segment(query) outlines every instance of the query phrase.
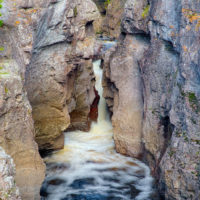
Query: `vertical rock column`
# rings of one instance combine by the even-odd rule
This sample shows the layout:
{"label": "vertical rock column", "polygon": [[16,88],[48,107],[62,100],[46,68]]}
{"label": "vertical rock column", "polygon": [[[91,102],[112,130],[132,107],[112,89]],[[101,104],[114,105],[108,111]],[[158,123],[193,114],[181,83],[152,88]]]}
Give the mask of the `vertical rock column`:
{"label": "vertical rock column", "polygon": [[[142,131],[143,109],[142,85],[139,62],[143,55],[145,50],[148,48],[149,42],[147,26],[141,15],[134,12],[142,12],[142,10],[148,2],[138,2],[137,8],[136,6],[134,10],[129,9],[135,2],[128,1],[125,7],[125,13],[123,17],[123,35],[121,35],[118,46],[107,55],[105,55],[104,63],[104,79],[103,83],[104,91],[104,96],[110,109],[113,113],[112,120],[114,131],[114,138],[117,151],[123,154],[130,155],[134,157],[140,157],[143,151],[142,144]],[[134,15],[138,16],[134,21],[130,21]],[[141,26],[141,31],[137,28]],[[139,22],[143,19],[143,23]]]}

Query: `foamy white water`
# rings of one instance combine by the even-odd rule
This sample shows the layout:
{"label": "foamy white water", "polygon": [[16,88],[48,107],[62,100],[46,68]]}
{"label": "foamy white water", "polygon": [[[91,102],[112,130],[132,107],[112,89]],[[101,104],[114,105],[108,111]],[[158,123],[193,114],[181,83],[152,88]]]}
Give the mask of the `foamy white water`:
{"label": "foamy white water", "polygon": [[90,132],[83,132],[79,131],[67,132],[65,135],[65,147],[63,150],[56,152],[51,156],[47,157],[45,160],[47,164],[47,176],[45,180],[41,191],[42,199],[46,200],[129,200],[133,199],[138,200],[149,200],[152,192],[152,185],[153,179],[150,175],[150,170],[145,164],[135,159],[123,156],[117,153],[114,148],[112,125],[106,110],[106,104],[104,98],[102,98],[102,88],[101,84],[102,72],[100,68],[100,61],[93,62],[96,78],[96,87],[101,97],[99,105],[99,114],[97,123],[92,124]]}

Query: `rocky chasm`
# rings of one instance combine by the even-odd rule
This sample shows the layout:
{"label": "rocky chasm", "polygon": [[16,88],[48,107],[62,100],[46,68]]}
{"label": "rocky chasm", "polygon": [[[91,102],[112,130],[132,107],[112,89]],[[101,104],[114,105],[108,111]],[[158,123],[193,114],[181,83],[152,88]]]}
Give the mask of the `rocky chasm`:
{"label": "rocky chasm", "polygon": [[[0,29],[0,146],[4,149],[0,149],[0,199],[21,199],[25,200],[40,199],[40,188],[45,176],[45,165],[39,153],[51,150],[57,150],[64,147],[64,137],[63,132],[77,130],[86,131],[90,130],[91,118],[97,118],[97,104],[99,97],[95,88],[95,77],[92,63],[94,59],[98,58],[102,59],[103,76],[103,95],[110,111],[116,150],[120,153],[140,159],[150,167],[152,175],[155,179],[158,192],[162,199],[176,200],[200,200],[200,124],[199,120],[200,94],[200,49],[200,2],[191,0],[109,0],[44,0],[14,0],[7,0],[2,2],[1,14],[0,19],[4,22]],[[96,40],[96,35],[106,36],[117,39],[117,43],[103,55],[101,52],[102,42]]]}

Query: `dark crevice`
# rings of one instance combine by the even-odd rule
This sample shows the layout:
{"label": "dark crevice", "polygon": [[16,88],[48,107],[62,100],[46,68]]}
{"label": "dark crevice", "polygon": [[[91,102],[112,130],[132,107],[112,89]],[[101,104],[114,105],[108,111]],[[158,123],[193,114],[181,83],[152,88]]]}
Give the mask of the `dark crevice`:
{"label": "dark crevice", "polygon": [[165,50],[174,55],[179,55],[180,54],[174,47],[173,43],[170,41],[164,40],[162,39],[163,42],[165,46]]}
{"label": "dark crevice", "polygon": [[94,36],[94,30],[93,25],[93,21],[89,21],[89,23],[88,21],[85,27],[87,28],[85,28],[86,30],[86,35],[89,36]]}

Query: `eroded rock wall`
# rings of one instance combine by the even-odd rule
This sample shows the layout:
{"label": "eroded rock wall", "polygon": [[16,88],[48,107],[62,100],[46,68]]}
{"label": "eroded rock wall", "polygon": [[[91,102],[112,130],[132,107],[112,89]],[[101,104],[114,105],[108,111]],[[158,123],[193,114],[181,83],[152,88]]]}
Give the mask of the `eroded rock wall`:
{"label": "eroded rock wall", "polygon": [[[153,173],[159,182],[158,185],[161,195],[168,199],[198,199],[199,195],[200,155],[199,151],[200,147],[200,136],[199,131],[200,127],[199,116],[200,91],[199,82],[200,50],[199,52],[200,20],[200,3],[196,1],[189,1],[181,0],[175,1],[171,0],[167,1],[148,0],[138,1],[128,0],[125,6],[122,22],[122,33],[117,48],[111,50],[110,54],[106,55],[104,61],[104,96],[106,97],[107,103],[113,113],[112,119],[117,150],[122,153],[133,155],[129,150],[139,145],[143,147],[141,151],[137,152],[135,156],[138,156],[140,152],[151,167]],[[119,64],[128,56],[119,57],[127,53],[131,58],[129,65],[125,64]],[[138,75],[131,79],[130,78],[133,73],[129,71],[130,68],[134,69],[137,65],[138,71]],[[132,118],[128,116],[136,116],[134,106],[142,113],[138,119]],[[128,51],[129,45],[133,48],[137,44],[136,52],[140,55]],[[127,45],[127,38],[139,38],[143,38],[140,41],[130,40]],[[142,127],[136,133],[135,130],[140,124]],[[121,83],[125,82],[125,86],[121,87],[117,82]],[[119,105],[126,106],[120,110]],[[118,141],[121,136],[123,143]],[[116,113],[118,120],[115,124],[116,117]],[[144,48],[144,40],[147,42]],[[133,96],[129,102],[127,100]],[[134,83],[138,80],[138,84]]]}
{"label": "eroded rock wall", "polygon": [[26,77],[26,86],[30,102],[33,108],[33,116],[35,123],[36,135],[36,139],[41,150],[56,149],[63,148],[64,142],[62,132],[68,128],[73,129],[88,130],[90,121],[88,117],[90,111],[90,107],[95,99],[94,85],[95,81],[92,65],[92,58],[94,54],[95,38],[93,28],[93,22],[99,19],[100,15],[96,6],[92,1],[88,0],[84,1],[78,0],[74,1],[70,0],[63,0],[59,1],[54,1],[49,5],[48,9],[41,19],[37,30],[30,64],[27,68]]}
{"label": "eroded rock wall", "polygon": [[38,147],[34,139],[35,134],[33,121],[31,113],[32,109],[27,98],[26,92],[24,88],[24,78],[25,66],[29,56],[25,49],[31,44],[31,33],[27,38],[27,34],[32,32],[31,26],[26,23],[32,15],[22,8],[25,2],[21,1],[17,1],[15,5],[12,1],[5,1],[3,4],[2,17],[3,15],[4,26],[0,28],[0,44],[1,48],[0,57],[0,144],[4,149],[13,159],[16,166],[16,178],[15,176],[16,183],[19,188],[22,199],[39,199],[40,197],[39,193],[41,184],[44,178],[45,172],[45,166],[38,152]]}

